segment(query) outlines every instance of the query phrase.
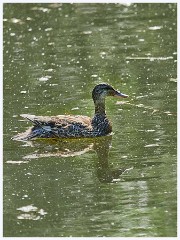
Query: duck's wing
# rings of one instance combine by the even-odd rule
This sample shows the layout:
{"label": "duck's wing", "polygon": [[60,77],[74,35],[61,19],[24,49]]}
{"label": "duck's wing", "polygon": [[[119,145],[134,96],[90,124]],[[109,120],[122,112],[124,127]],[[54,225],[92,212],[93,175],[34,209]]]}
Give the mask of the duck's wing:
{"label": "duck's wing", "polygon": [[71,115],[66,115],[48,116],[38,116],[27,114],[21,114],[20,116],[26,119],[27,119],[33,123],[33,125],[38,126],[53,126],[60,127],[64,126],[64,127],[68,125],[75,124],[81,124],[87,127],[91,125],[91,118],[87,116]]}

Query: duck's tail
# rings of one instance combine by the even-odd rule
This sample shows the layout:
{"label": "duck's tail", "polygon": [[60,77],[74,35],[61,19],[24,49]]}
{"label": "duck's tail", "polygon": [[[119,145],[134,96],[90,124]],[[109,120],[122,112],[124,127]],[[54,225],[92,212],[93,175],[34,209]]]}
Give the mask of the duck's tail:
{"label": "duck's tail", "polygon": [[36,131],[32,131],[33,127],[30,128],[25,131],[26,132],[20,133],[19,133],[11,138],[13,140],[21,141],[25,141],[29,140],[38,136],[38,133]]}
{"label": "duck's tail", "polygon": [[29,128],[25,132],[17,134],[16,136],[12,137],[12,140],[22,141],[26,141],[31,139],[41,137],[41,138],[58,137],[58,135],[51,127],[51,126],[44,125],[43,126],[41,122],[34,118],[35,116],[33,115],[24,114],[20,115],[24,118],[25,118],[32,122],[34,126]]}

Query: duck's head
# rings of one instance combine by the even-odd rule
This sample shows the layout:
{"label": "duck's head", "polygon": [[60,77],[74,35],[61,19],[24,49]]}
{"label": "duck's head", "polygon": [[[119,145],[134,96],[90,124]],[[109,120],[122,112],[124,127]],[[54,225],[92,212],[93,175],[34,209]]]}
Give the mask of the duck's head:
{"label": "duck's head", "polygon": [[127,95],[122,93],[116,90],[111,86],[107,84],[103,83],[101,84],[99,84],[95,86],[92,92],[92,97],[95,103],[98,101],[102,101],[104,100],[106,96],[110,96],[122,98],[126,98],[129,96]]}

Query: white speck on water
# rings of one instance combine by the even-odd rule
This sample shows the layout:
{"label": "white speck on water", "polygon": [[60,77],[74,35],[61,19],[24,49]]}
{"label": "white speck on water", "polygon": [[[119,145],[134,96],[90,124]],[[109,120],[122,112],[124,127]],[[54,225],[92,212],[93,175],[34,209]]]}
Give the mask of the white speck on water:
{"label": "white speck on water", "polygon": [[41,215],[44,215],[48,213],[46,212],[42,209],[41,209],[37,212]]}
{"label": "white speck on water", "polygon": [[146,132],[154,132],[156,130],[152,129],[148,129],[150,130],[146,130]]}
{"label": "white speck on water", "polygon": [[38,79],[40,81],[47,81],[52,77],[50,76],[45,76]]}
{"label": "white speck on water", "polygon": [[23,214],[22,214],[18,216],[17,215],[17,219],[24,220],[24,219],[29,220],[39,220],[40,218],[40,216],[37,216],[31,213],[29,214],[30,213],[25,213]]}
{"label": "white speck on water", "polygon": [[46,28],[45,31],[51,31],[53,29],[51,28]]}
{"label": "white speck on water", "polygon": [[106,52],[100,52],[101,57],[102,56],[105,56],[106,54]]}
{"label": "white speck on water", "polygon": [[170,78],[171,83],[172,82],[176,82],[177,84],[177,78]]}
{"label": "white speck on water", "polygon": [[173,59],[173,57],[171,56],[167,56],[169,57],[126,57],[127,60],[147,60],[151,61],[160,60],[166,60]]}
{"label": "white speck on water", "polygon": [[83,31],[83,34],[89,35],[92,34],[92,31]]}
{"label": "white speck on water", "polygon": [[158,144],[150,144],[148,145],[143,146],[145,147],[158,147],[160,145]]}
{"label": "white speck on water", "polygon": [[6,163],[11,164],[16,164],[27,163],[27,161],[16,161],[8,160],[10,161],[6,161]]}
{"label": "white speck on water", "polygon": [[33,37],[34,42],[35,41],[37,41],[39,40],[35,37]]}
{"label": "white speck on water", "polygon": [[162,26],[152,26],[154,27],[149,27],[149,30],[158,30],[162,28]]}
{"label": "white speck on water", "polygon": [[22,207],[16,209],[23,212],[37,211],[38,209],[38,208],[32,205],[29,205],[25,206]]}
{"label": "white speck on water", "polygon": [[79,108],[80,107],[75,107],[70,110],[78,110]]}
{"label": "white speck on water", "polygon": [[19,93],[25,94],[28,92],[24,90]]}
{"label": "white speck on water", "polygon": [[38,10],[44,12],[50,12],[50,9],[42,7],[32,7],[31,10]]}
{"label": "white speck on water", "polygon": [[23,23],[21,19],[12,18],[11,21],[13,23],[21,23],[22,24]]}
{"label": "white speck on water", "polygon": [[48,46],[56,44],[53,42],[51,42],[47,44],[50,45]]}
{"label": "white speck on water", "polygon": [[23,195],[24,198],[27,198],[29,196],[27,195]]}
{"label": "white speck on water", "polygon": [[50,72],[54,71],[53,70],[52,68],[50,69],[45,70],[45,71]]}

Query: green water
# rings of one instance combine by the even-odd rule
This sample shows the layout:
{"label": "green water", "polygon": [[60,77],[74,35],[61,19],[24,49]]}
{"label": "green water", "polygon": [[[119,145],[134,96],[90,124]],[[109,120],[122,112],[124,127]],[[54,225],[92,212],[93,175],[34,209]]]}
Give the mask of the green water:
{"label": "green water", "polygon": [[[10,4],[6,3],[3,10],[4,16],[3,47],[4,73],[4,192],[4,237],[61,237],[65,236],[82,237],[98,236],[117,237],[173,237],[177,236],[176,179],[176,122],[177,44],[177,14],[176,4],[85,4]],[[22,120],[19,114],[25,113],[41,115],[75,114],[93,116],[94,108],[91,96],[92,87],[101,82],[109,83],[130,97],[122,102],[108,97],[106,103],[107,114],[113,125],[113,135],[105,138],[61,141],[42,141],[22,142],[12,141],[11,137],[32,125]]]}

